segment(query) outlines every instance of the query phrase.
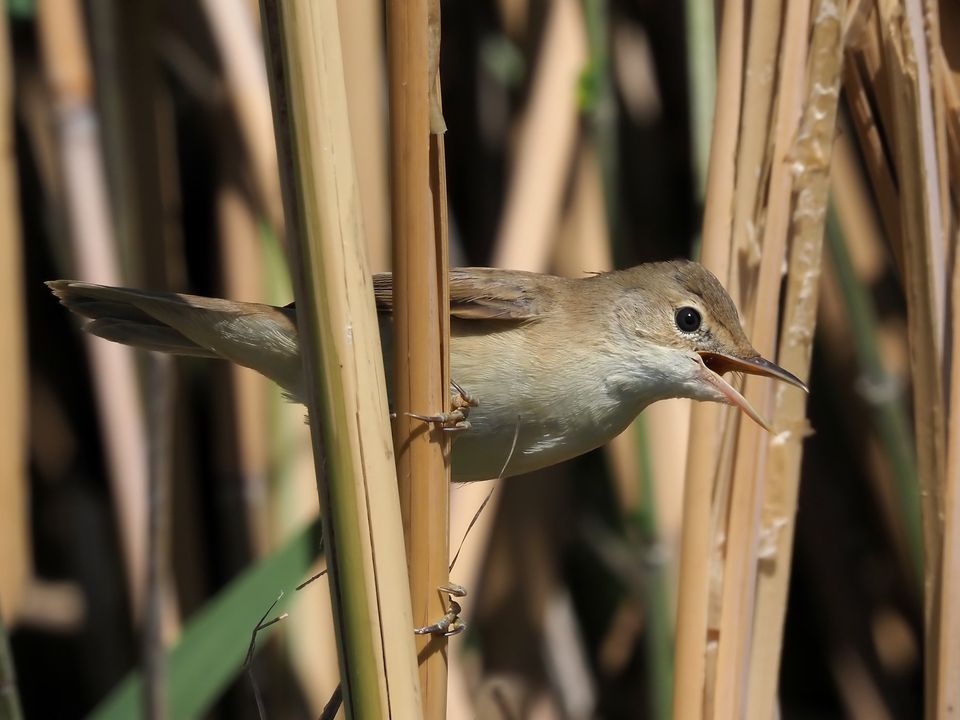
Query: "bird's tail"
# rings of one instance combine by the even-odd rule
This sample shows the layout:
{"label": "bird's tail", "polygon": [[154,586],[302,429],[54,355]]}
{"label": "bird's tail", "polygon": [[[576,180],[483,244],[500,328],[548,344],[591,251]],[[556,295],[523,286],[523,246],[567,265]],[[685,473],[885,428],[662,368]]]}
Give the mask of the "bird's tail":
{"label": "bird's tail", "polygon": [[63,305],[75,313],[90,320],[84,330],[102,338],[144,349],[189,356],[227,359],[258,371],[273,380],[295,397],[302,397],[301,378],[302,374],[294,309],[172,293],[152,292],[65,280],[57,280],[46,283]]}

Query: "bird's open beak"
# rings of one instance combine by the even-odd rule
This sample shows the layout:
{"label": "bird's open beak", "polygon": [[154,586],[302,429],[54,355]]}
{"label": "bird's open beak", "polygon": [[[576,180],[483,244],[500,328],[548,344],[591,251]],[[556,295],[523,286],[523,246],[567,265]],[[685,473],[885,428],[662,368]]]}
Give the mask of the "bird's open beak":
{"label": "bird's open beak", "polygon": [[730,404],[740,409],[766,430],[771,431],[771,426],[749,403],[737,390],[721,376],[728,371],[742,372],[781,380],[808,392],[807,386],[797,377],[775,364],[759,356],[746,359],[735,356],[706,351],[697,351],[705,370],[704,379],[718,389],[727,399]]}

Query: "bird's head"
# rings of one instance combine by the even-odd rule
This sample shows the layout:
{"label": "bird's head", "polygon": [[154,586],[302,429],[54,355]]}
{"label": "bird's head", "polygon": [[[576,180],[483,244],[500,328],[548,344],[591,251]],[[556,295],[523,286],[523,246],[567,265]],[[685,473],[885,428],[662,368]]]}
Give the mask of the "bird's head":
{"label": "bird's head", "polygon": [[608,276],[617,286],[616,316],[623,352],[628,356],[634,381],[646,386],[651,400],[661,397],[681,397],[729,404],[737,407],[766,429],[770,429],[768,423],[722,375],[730,371],[749,373],[783,381],[807,391],[806,385],[792,374],[763,357],[752,347],[743,330],[733,301],[714,275],[696,263],[687,260],[643,265]]}

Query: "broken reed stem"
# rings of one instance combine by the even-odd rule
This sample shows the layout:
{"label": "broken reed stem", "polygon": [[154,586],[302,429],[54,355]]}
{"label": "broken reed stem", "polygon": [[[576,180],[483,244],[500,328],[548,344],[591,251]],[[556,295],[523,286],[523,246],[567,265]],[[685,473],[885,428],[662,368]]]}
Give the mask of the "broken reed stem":
{"label": "broken reed stem", "polygon": [[[719,430],[723,409],[711,403],[696,403],[692,409],[684,501],[674,663],[673,716],[676,720],[698,720],[702,717],[706,671],[707,621],[709,598],[711,500],[721,437]],[[715,114],[710,154],[700,262],[725,283],[728,276],[735,170],[734,161],[737,141],[742,87],[744,8],[741,0],[727,0],[722,18]]]}
{"label": "broken reed stem", "polygon": [[360,203],[349,127],[336,3],[304,0],[264,0],[261,4],[287,231],[288,235],[318,486],[325,533],[345,707],[348,717],[419,718],[421,713],[405,557],[378,324],[362,229]]}
{"label": "broken reed stem", "polygon": [[[415,627],[434,624],[444,614],[446,597],[437,589],[448,582],[449,468],[450,437],[442,428],[411,417],[410,413],[433,415],[449,411],[449,387],[444,385],[442,352],[446,352],[448,343],[442,336],[449,300],[442,294],[445,253],[437,247],[443,228],[434,229],[434,214],[442,224],[440,173],[435,173],[435,199],[431,204],[430,147],[431,143],[430,92],[436,77],[429,67],[428,44],[439,44],[439,14],[432,19],[428,0],[391,0],[387,5],[387,34],[390,119],[391,225],[393,233],[393,396],[396,418],[394,425],[397,471],[409,569],[409,586]],[[447,638],[425,635],[417,637],[423,710],[426,718],[443,718],[446,714],[447,664]],[[439,146],[434,159],[440,160]]]}

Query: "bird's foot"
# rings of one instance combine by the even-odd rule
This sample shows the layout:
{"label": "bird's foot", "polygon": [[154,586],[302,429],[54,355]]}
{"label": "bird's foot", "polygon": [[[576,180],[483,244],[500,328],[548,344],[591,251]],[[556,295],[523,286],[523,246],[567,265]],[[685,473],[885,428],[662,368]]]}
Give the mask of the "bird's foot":
{"label": "bird's foot", "polygon": [[408,412],[407,416],[437,425],[445,432],[458,433],[468,430],[471,426],[468,420],[470,408],[478,406],[479,402],[476,398],[467,393],[457,382],[451,381],[453,392],[451,396],[451,411],[430,415]]}
{"label": "bird's foot", "polygon": [[454,583],[446,583],[438,588],[439,592],[448,596],[447,610],[441,619],[431,625],[414,629],[415,634],[422,635],[427,634],[442,637],[449,637],[459,634],[467,629],[467,625],[461,619],[459,615],[463,608],[452,598],[466,596],[467,592],[463,587]]}

